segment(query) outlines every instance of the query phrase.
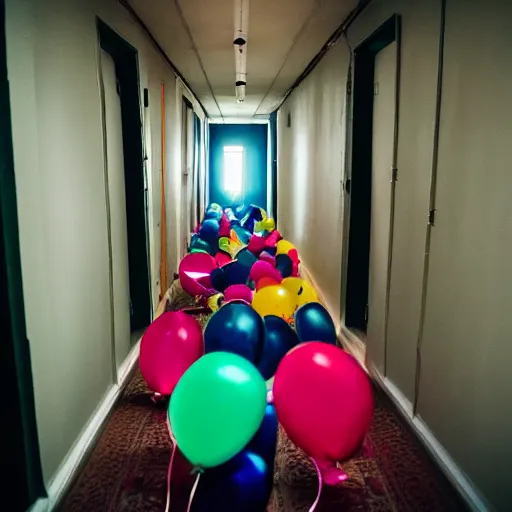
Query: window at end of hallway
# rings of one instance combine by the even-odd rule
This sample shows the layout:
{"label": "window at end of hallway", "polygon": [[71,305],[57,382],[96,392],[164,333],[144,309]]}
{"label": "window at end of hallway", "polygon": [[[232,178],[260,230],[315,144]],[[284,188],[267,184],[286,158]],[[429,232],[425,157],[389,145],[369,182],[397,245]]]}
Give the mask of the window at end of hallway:
{"label": "window at end of hallway", "polygon": [[244,146],[224,146],[223,151],[223,186],[226,192],[230,192],[234,195],[241,194],[242,190],[242,183],[244,159]]}

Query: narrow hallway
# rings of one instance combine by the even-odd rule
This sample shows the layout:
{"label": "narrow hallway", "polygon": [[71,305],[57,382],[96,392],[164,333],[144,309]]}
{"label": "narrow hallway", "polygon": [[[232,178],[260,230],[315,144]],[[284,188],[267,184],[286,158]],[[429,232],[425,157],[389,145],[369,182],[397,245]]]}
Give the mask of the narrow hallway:
{"label": "narrow hallway", "polygon": [[324,510],[505,512],[512,508],[510,473],[512,414],[506,400],[512,393],[512,314],[511,222],[512,92],[512,2],[499,0],[61,0],[0,0],[0,274],[2,278],[2,373],[9,392],[4,467],[12,512],[119,512],[124,511],[187,512],[318,512]]}

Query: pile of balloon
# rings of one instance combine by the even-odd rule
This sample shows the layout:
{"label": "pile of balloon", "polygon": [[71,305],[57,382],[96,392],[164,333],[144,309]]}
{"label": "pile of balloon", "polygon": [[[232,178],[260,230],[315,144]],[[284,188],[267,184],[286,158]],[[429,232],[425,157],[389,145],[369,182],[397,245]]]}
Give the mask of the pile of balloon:
{"label": "pile of balloon", "polygon": [[[173,449],[168,477],[167,511],[169,507],[170,485],[174,455],[177,449],[188,460],[196,478],[188,502],[188,511],[265,511],[272,491],[274,462],[279,424],[292,442],[310,456],[318,473],[318,495],[310,510],[314,511],[320,499],[323,485],[336,485],[348,478],[340,465],[361,448],[373,416],[373,394],[368,376],[355,359],[336,345],[336,331],[331,317],[319,301],[315,289],[300,277],[300,263],[297,249],[275,229],[275,222],[259,207],[222,208],[212,203],[192,236],[189,251],[179,264],[179,280],[184,291],[196,298],[197,308],[165,312],[152,323],[142,338],[140,353],[140,369],[149,389],[161,396],[170,396],[167,418]],[[203,331],[195,316],[202,307],[210,316]]]}

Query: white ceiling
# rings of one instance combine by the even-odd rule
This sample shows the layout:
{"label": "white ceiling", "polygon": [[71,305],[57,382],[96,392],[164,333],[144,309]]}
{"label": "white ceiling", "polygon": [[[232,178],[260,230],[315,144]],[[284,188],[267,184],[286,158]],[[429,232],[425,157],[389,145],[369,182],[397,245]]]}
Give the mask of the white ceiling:
{"label": "white ceiling", "polygon": [[250,118],[256,115],[266,115],[275,110],[286,92],[336,29],[356,6],[358,0],[251,0],[250,8],[247,54],[247,76],[246,99],[242,104],[237,104],[235,96],[235,61],[233,44],[234,24],[234,0],[127,0],[130,5],[146,25],[169,58],[185,78],[212,118]]}

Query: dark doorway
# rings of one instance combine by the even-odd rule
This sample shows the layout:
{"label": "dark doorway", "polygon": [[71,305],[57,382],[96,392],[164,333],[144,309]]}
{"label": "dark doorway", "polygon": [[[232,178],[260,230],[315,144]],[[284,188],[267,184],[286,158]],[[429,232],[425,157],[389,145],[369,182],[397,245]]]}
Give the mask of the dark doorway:
{"label": "dark doorway", "polygon": [[277,224],[277,185],[278,181],[277,176],[277,150],[278,152],[277,143],[277,111],[270,114],[269,125],[270,149],[270,165],[271,201],[271,215]]}
{"label": "dark doorway", "polygon": [[[347,191],[350,195],[349,244],[346,278],[345,325],[349,328],[366,332],[368,323],[370,258],[370,244],[372,220],[372,183],[374,116],[374,97],[376,93],[375,72],[376,57],[379,52],[397,40],[399,35],[399,17],[395,14],[357,47],[354,52],[353,117],[352,132],[352,161],[350,178],[347,184]],[[394,182],[396,178],[396,134],[395,132],[392,163],[388,166],[389,181],[392,185],[390,194],[394,194]],[[393,195],[390,201],[393,205]],[[392,125],[389,130],[394,131]],[[390,228],[392,234],[392,224]]]}
{"label": "dark doorway", "polygon": [[195,226],[200,221],[201,217],[202,191],[201,188],[202,157],[201,152],[202,143],[201,136],[202,135],[201,128],[201,122],[198,116],[194,112],[194,166],[193,164],[194,172],[193,188],[194,194],[194,221],[192,224]]}
{"label": "dark doorway", "polygon": [[267,124],[211,124],[209,145],[210,149],[209,182],[209,201],[217,203],[224,207],[254,204],[268,210],[267,199],[267,188],[268,162],[267,158],[268,128]]}
{"label": "dark doorway", "polygon": [[9,87],[6,62],[5,11],[4,1],[0,0],[0,289],[1,319],[0,354],[3,395],[2,405],[4,409],[2,424],[2,435],[4,442],[2,447],[1,464],[3,488],[7,494],[4,498],[7,508],[15,512],[25,511],[38,499],[46,496],[41,467],[37,432],[29,342],[27,338],[25,318],[19,240],[16,191],[12,144]]}
{"label": "dark doorway", "polygon": [[97,23],[101,48],[111,56],[115,64],[115,69],[121,105],[122,131],[126,204],[126,209],[130,306],[130,326],[132,333],[147,327],[151,321],[152,315],[149,262],[147,207],[147,193],[142,131],[137,51],[102,21],[98,19]]}

